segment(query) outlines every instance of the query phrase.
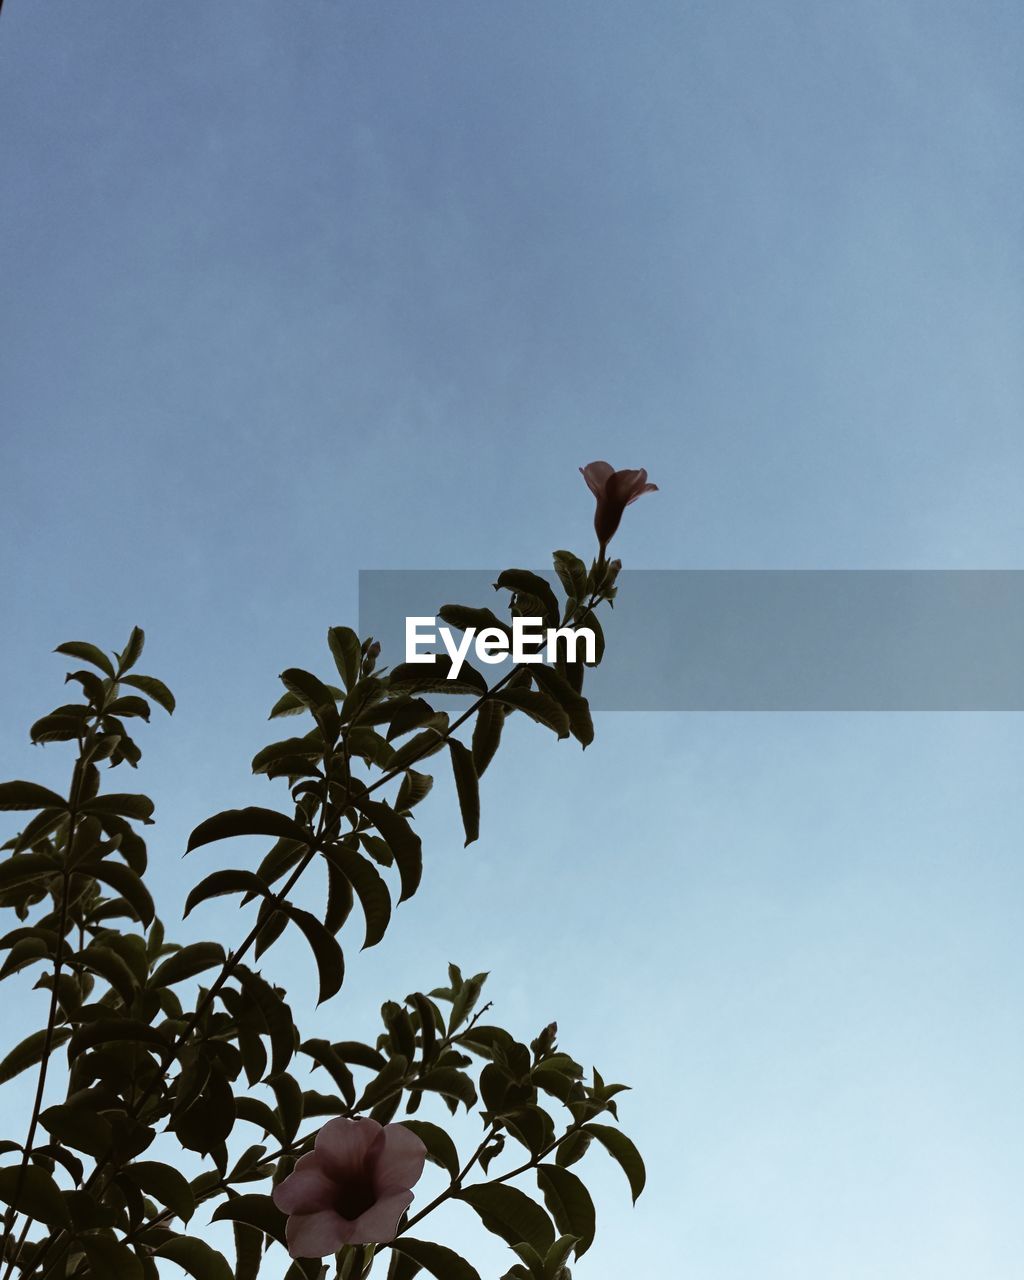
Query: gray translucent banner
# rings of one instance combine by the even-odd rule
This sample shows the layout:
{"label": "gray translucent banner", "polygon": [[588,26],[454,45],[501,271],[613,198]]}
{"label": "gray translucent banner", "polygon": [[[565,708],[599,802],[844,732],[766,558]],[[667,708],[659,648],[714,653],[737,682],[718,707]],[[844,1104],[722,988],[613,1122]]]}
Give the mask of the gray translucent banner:
{"label": "gray translucent banner", "polygon": [[[1024,571],[623,570],[614,611],[604,605],[599,614],[608,645],[602,665],[587,674],[585,692],[596,710],[803,711],[1016,711],[1024,709]],[[392,666],[405,659],[406,616],[434,616],[445,603],[489,608],[506,619],[508,593],[493,590],[497,570],[363,570],[359,576],[360,633],[382,641],[382,662]],[[468,660],[492,682],[507,667],[481,665],[471,651]],[[560,598],[564,596],[553,575],[545,572]]]}

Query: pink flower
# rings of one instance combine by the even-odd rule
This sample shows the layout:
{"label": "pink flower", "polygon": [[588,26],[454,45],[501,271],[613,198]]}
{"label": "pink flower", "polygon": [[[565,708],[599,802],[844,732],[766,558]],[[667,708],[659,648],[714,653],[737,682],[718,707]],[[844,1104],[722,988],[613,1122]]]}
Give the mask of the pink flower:
{"label": "pink flower", "polygon": [[288,1216],[286,1235],[290,1255],[294,1258],[318,1258],[333,1254],[345,1244],[384,1243],[395,1239],[400,1218],[414,1198],[410,1189],[422,1175],[427,1150],[419,1137],[397,1122],[383,1126],[369,1118],[351,1119],[339,1117],[326,1122],[317,1135],[313,1150],[298,1160],[293,1171],[273,1191],[273,1201]]}
{"label": "pink flower", "polygon": [[605,547],[617,530],[625,507],[645,493],[657,490],[657,486],[647,482],[647,473],[644,469],[615,471],[607,461],[595,461],[579,469],[597,501],[594,524],[600,546],[601,559],[604,559]]}

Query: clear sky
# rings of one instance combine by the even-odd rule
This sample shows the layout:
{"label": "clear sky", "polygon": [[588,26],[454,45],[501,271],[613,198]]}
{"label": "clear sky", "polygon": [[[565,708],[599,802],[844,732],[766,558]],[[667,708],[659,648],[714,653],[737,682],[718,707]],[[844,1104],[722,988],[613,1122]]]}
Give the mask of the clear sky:
{"label": "clear sky", "polygon": [[[594,458],[647,469],[661,490],[630,509],[613,547],[629,566],[663,568],[1023,568],[1024,282],[1020,210],[1024,10],[1010,0],[805,2],[307,3],[7,2],[0,23],[1,774],[64,783],[61,749],[30,750],[26,726],[62,698],[57,642],[80,637],[118,648],[135,622],[150,636],[143,667],[172,685],[181,709],[144,733],[139,786],[156,798],[155,891],[172,923],[190,882],[247,846],[178,861],[188,830],[217,808],[286,798],[247,773],[285,665],[327,670],[326,626],[354,620],[359,568],[544,566],[553,547],[592,552],[591,501],[576,468]],[[606,714],[587,753],[523,727],[485,779],[482,840],[464,852],[447,787],[424,809],[425,882],[379,950],[351,956],[345,991],[318,1016],[317,1035],[372,1038],[379,1001],[442,981],[448,960],[489,971],[495,1013],[524,1038],[557,1017],[564,1048],[632,1086],[620,1114],[649,1161],[650,1186],[634,1212],[619,1171],[588,1155],[599,1215],[598,1244],[577,1268],[580,1280],[679,1275],[691,1280],[1017,1280],[1024,1273],[1021,935],[1024,727],[1016,714]],[[464,1216],[441,1230],[493,1277],[513,1259]],[[300,1008],[314,1001],[306,955],[275,947]],[[241,937],[241,917],[207,908],[181,934]]]}

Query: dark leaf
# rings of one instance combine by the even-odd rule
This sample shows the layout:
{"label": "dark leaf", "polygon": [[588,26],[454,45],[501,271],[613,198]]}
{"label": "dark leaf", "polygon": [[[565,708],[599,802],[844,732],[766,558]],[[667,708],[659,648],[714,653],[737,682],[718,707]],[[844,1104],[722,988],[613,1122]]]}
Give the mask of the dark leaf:
{"label": "dark leaf", "polygon": [[118,674],[125,672],[135,665],[143,650],[145,639],[143,630],[137,627],[133,627],[127,644],[123,652],[115,655],[118,660]]}
{"label": "dark leaf", "polygon": [[196,1210],[195,1197],[189,1182],[176,1168],[164,1163],[153,1161],[136,1161],[127,1166],[126,1172],[146,1194],[154,1198],[160,1205],[169,1208],[184,1222],[188,1222]]}
{"label": "dark leaf", "polygon": [[70,1218],[68,1208],[57,1184],[49,1173],[37,1166],[11,1166],[0,1169],[0,1201],[12,1205],[19,1211],[51,1227],[61,1227],[69,1224]]}
{"label": "dark leaf", "polygon": [[485,1227],[512,1245],[525,1241],[543,1255],[555,1240],[555,1233],[548,1215],[523,1192],[506,1184],[483,1184],[462,1189],[457,1195],[475,1209]]}
{"label": "dark leaf", "polygon": [[164,1243],[156,1251],[156,1256],[176,1263],[197,1280],[234,1280],[230,1266],[224,1257],[203,1241],[193,1238],[179,1236]]}
{"label": "dark leaf", "polygon": [[493,695],[505,705],[523,712],[536,722],[552,729],[560,739],[570,736],[570,724],[568,715],[558,703],[543,693],[527,689],[506,687]]}
{"label": "dark leaf", "polygon": [[464,826],[466,847],[479,837],[480,805],[478,777],[471,750],[456,738],[450,738],[449,745],[458,798]]}
{"label": "dark leaf", "polygon": [[253,895],[269,895],[271,891],[254,873],[240,869],[226,869],[209,874],[191,890],[186,900],[183,914],[187,916],[198,904],[211,898],[237,892]]}
{"label": "dark leaf", "polygon": [[115,676],[115,670],[107,655],[96,646],[88,642],[72,641],[58,645],[54,652],[74,657],[88,662],[102,670],[106,675],[112,678]]}
{"label": "dark leaf", "polygon": [[67,810],[67,802],[60,796],[46,788],[32,782],[20,780],[0,783],[0,810],[7,811],[52,808],[63,811]]}
{"label": "dark leaf", "polygon": [[398,814],[387,804],[360,798],[355,801],[359,809],[366,815],[381,834],[393,853],[398,866],[401,884],[400,902],[408,899],[415,893],[420,881],[422,872],[422,847],[420,837],[415,833],[407,819]]}
{"label": "dark leaf", "polygon": [[122,683],[140,690],[169,713],[173,713],[176,706],[175,698],[166,684],[154,677],[142,675],[127,675],[122,678]]}
{"label": "dark leaf", "polygon": [[553,590],[548,582],[537,574],[521,569],[510,569],[501,572],[495,585],[495,589],[505,588],[517,593],[521,593],[535,597],[544,607],[546,620],[549,625],[556,626],[559,619],[559,605]]}
{"label": "dark leaf", "polygon": [[358,680],[361,666],[361,645],[357,634],[347,627],[340,626],[328,628],[328,643],[337,669],[346,690],[351,690]]}
{"label": "dark leaf", "polygon": [[224,966],[225,953],[221,944],[213,942],[198,942],[180,948],[172,953],[157,967],[150,980],[151,987],[170,986],[193,977],[212,968]]}
{"label": "dark leaf", "polygon": [[410,694],[433,693],[482,695],[486,693],[488,687],[485,678],[467,662],[463,662],[456,677],[450,676],[452,661],[447,653],[437,653],[432,663],[400,663],[392,670],[389,679],[392,690]]}
{"label": "dark leaf", "polygon": [[[24,1070],[37,1065],[41,1062],[46,1040],[46,1033],[44,1029],[32,1033],[11,1050],[0,1063],[0,1084],[4,1084]],[[63,1026],[54,1029],[50,1046],[51,1052],[69,1040],[72,1033],[71,1027]]]}
{"label": "dark leaf", "polygon": [[451,1249],[436,1243],[419,1240],[403,1235],[398,1237],[394,1243],[393,1248],[413,1259],[420,1267],[438,1280],[480,1280],[479,1274],[471,1264]]}
{"label": "dark leaf", "polygon": [[217,1207],[212,1216],[212,1221],[229,1221],[240,1222],[258,1229],[279,1243],[285,1244],[285,1229],[286,1217],[274,1204],[272,1198],[268,1195],[252,1193],[234,1196]]}
{"label": "dark leaf", "polygon": [[597,1138],[609,1153],[619,1164],[628,1179],[634,1204],[644,1188],[646,1180],[646,1172],[644,1162],[637,1149],[630,1139],[619,1130],[613,1127],[592,1122],[585,1126],[585,1131]]}
{"label": "dark leaf", "polygon": [[545,1163],[538,1166],[537,1173],[538,1185],[543,1195],[548,1209],[561,1233],[577,1236],[576,1256],[581,1257],[592,1244],[596,1228],[595,1208],[588,1190],[576,1174],[556,1164]]}
{"label": "dark leaf", "polygon": [[460,1169],[460,1161],[456,1146],[447,1132],[439,1126],[429,1122],[403,1119],[400,1123],[421,1139],[427,1149],[427,1156],[435,1164],[445,1169],[453,1181],[458,1176]]}
{"label": "dark leaf", "polygon": [[324,850],[322,855],[346,876],[358,896],[364,913],[366,926],[363,949],[377,944],[384,935],[391,917],[391,899],[387,885],[372,863],[343,845],[339,844]]}
{"label": "dark leaf", "polygon": [[211,817],[198,825],[189,837],[187,852],[206,844],[231,837],[247,835],[263,835],[293,839],[305,845],[309,843],[309,834],[293,819],[273,810],[251,806],[246,808],[227,810]]}
{"label": "dark leaf", "polygon": [[579,693],[553,668],[542,665],[534,665],[531,670],[532,677],[540,688],[544,692],[561,706],[568,716],[570,731],[585,748],[594,739],[594,728],[588,700]]}
{"label": "dark leaf", "polygon": [[81,811],[88,814],[121,816],[138,820],[148,824],[152,823],[153,803],[149,797],[139,794],[126,794],[111,793],[97,796],[81,805]]}

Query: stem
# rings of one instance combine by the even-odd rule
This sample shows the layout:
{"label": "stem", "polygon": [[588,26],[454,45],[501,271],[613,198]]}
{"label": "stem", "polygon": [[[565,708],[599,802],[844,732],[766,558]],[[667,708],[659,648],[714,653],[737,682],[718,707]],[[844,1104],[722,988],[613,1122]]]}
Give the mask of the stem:
{"label": "stem", "polygon": [[[58,994],[60,977],[64,962],[65,934],[67,927],[70,874],[66,868],[62,871],[56,948],[53,965],[51,994],[36,1088],[27,1135],[24,1144],[13,1197],[5,1215],[3,1226],[3,1240],[10,1239],[17,1216],[17,1204],[21,1196],[41,1113],[59,1006]],[[79,740],[80,755],[74,767],[69,797],[69,823],[65,841],[65,865],[71,854],[78,817],[78,808],[83,770],[82,758],[85,742],[84,737]],[[24,1225],[4,1272],[4,1280],[9,1280],[19,1259],[33,1220],[30,1214],[26,1214]]]}
{"label": "stem", "polygon": [[[154,1081],[165,1073],[185,1039],[194,1029],[272,916],[270,912],[263,923],[255,924],[239,948],[228,955],[220,973],[186,1025],[163,1056],[158,1074],[154,1075]],[[321,812],[319,829],[313,843],[294,870],[279,893],[272,896],[278,903],[285,900],[318,851],[318,845],[323,836],[328,804],[327,780],[325,777],[324,802]],[[514,678],[520,668],[514,668],[472,703],[470,707],[450,725],[439,738],[444,743],[491,698]],[[399,768],[387,771],[373,784],[360,793],[361,798],[378,790],[425,756],[433,744],[429,744]],[[88,1192],[111,1161],[109,1152],[96,1165],[82,1188]],[[152,1082],[129,1110],[128,1115],[134,1119],[153,1093],[155,1086]],[[53,1245],[63,1243],[64,1231],[50,1240],[33,1264],[33,1271],[46,1260],[46,1256]],[[41,1280],[51,1275],[59,1259],[60,1254],[41,1273]],[[584,610],[593,608],[600,596],[594,591]],[[343,738],[346,772],[350,772],[347,746]],[[557,1142],[540,1154],[546,1154]],[[8,1280],[9,1270],[2,1280]],[[444,1198],[452,1193],[449,1189]]]}

